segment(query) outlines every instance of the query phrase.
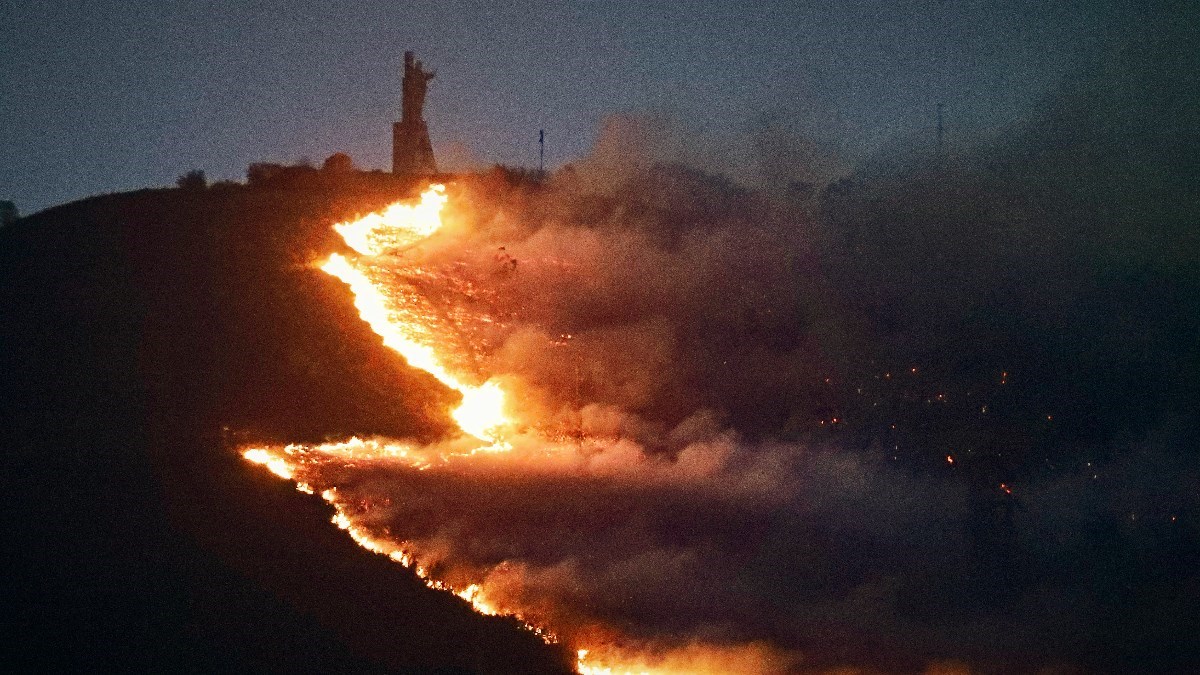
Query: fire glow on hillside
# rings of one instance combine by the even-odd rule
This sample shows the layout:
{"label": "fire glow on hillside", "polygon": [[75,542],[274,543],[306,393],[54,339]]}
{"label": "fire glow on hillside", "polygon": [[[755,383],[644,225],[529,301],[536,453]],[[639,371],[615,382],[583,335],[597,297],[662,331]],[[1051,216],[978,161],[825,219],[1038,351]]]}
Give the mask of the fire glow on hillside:
{"label": "fire glow on hillside", "polygon": [[443,185],[430,186],[416,205],[397,203],[379,213],[333,227],[361,257],[354,259],[335,253],[319,267],[351,288],[359,315],[383,340],[385,345],[402,355],[411,366],[427,372],[444,385],[462,394],[462,402],[451,415],[465,436],[433,446],[356,438],[313,446],[258,447],[242,448],[243,458],[293,482],[302,493],[318,494],[336,510],[331,521],[361,546],[409,568],[431,588],[456,594],[480,614],[513,616],[547,643],[567,642],[576,648],[578,672],[585,674],[765,671],[769,656],[758,646],[709,647],[692,643],[680,648],[657,649],[653,654],[616,645],[610,630],[597,626],[565,633],[549,623],[537,601],[529,602],[530,593],[503,588],[512,583],[505,562],[477,572],[477,578],[444,578],[437,574],[438,554],[413,542],[396,539],[372,512],[373,504],[361,498],[347,498],[339,485],[347,469],[367,465],[395,471],[435,471],[473,461],[497,462],[513,451],[513,442],[520,442],[522,452],[512,460],[518,472],[533,455],[553,465],[576,461],[578,449],[535,433],[518,436],[500,384],[475,373],[453,372],[447,364],[448,341],[438,333],[431,313],[415,289],[389,288],[382,275],[372,279],[371,260],[394,255],[437,233],[441,226],[440,213],[447,200]]}
{"label": "fire glow on hillside", "polygon": [[[503,411],[504,395],[498,384],[490,381],[478,386],[467,385],[446,370],[437,356],[428,328],[417,324],[414,320],[400,321],[388,307],[384,294],[345,257],[335,253],[321,266],[322,270],[346,283],[352,289],[359,314],[383,340],[385,345],[402,355],[411,366],[423,370],[463,396],[462,404],[451,414],[463,431],[477,438],[499,443],[498,430],[508,423]],[[371,214],[356,221],[333,226],[349,246],[364,256],[380,255],[414,244],[436,232],[441,227],[440,212],[446,200],[443,186],[435,185],[424,193],[418,205],[393,204],[380,214]]]}

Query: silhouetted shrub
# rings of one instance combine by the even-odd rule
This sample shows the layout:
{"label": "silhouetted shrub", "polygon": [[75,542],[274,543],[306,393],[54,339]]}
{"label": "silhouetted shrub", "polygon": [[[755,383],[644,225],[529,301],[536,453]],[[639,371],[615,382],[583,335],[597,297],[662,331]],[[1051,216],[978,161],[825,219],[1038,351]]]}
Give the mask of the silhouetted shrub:
{"label": "silhouetted shrub", "polygon": [[194,169],[182,175],[177,179],[176,184],[180,189],[187,190],[204,190],[207,186],[207,180],[204,170]]}
{"label": "silhouetted shrub", "polygon": [[356,168],[352,159],[348,154],[341,152],[336,152],[328,157],[324,162],[322,166],[322,171],[327,173],[342,174],[354,172]]}
{"label": "silhouetted shrub", "polygon": [[0,202],[0,226],[6,226],[19,219],[19,212],[14,202],[6,200]]}

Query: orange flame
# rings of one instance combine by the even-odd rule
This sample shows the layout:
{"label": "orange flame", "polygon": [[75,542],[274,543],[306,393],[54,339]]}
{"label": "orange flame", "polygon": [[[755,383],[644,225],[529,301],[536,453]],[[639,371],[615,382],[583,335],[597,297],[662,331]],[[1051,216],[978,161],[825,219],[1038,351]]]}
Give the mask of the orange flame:
{"label": "orange flame", "polygon": [[577,649],[576,670],[581,675],[694,675],[704,673],[769,675],[794,671],[795,655],[776,651],[764,643],[753,642],[718,646],[695,643],[673,646],[659,646],[646,653],[607,646],[602,655],[595,655],[590,649]]}
{"label": "orange flame", "polygon": [[[355,438],[313,446],[291,445],[280,448],[245,448],[241,454],[247,461],[263,466],[279,478],[295,482],[296,489],[307,494],[318,493],[335,510],[330,522],[348,534],[359,546],[411,569],[429,588],[455,594],[480,614],[511,616],[547,643],[558,643],[558,636],[517,609],[496,604],[487,598],[487,588],[479,582],[459,588],[432,576],[429,567],[421,564],[410,543],[374,536],[370,530],[355,522],[354,505],[340,495],[337,488],[318,485],[319,474],[312,471],[322,460],[312,454],[349,461],[390,461],[422,471],[440,459],[430,450],[400,443]],[[505,392],[494,379],[478,385],[469,385],[445,367],[427,327],[411,316],[420,316],[389,299],[354,260],[334,252],[319,268],[350,286],[359,315],[382,340],[385,346],[402,355],[411,366],[422,370],[463,396],[461,404],[450,414],[464,433],[492,444],[463,454],[511,450],[501,433],[513,424],[505,413]],[[442,228],[441,211],[447,200],[443,186],[436,184],[423,193],[417,204],[397,203],[359,219],[333,227],[362,259],[378,256],[420,243]],[[616,675],[712,672],[767,672],[762,660],[750,659],[751,667],[747,669],[734,661],[717,659],[688,648],[658,659],[606,649],[599,657],[579,648],[575,667],[581,675]]]}
{"label": "orange flame", "polygon": [[291,480],[294,476],[294,472],[290,464],[282,458],[276,457],[264,449],[255,448],[247,450],[243,453],[243,457],[249,461],[258,464],[263,465],[274,474],[286,480]]}
{"label": "orange flame", "polygon": [[[500,430],[511,423],[504,412],[505,394],[496,382],[489,381],[479,386],[468,385],[446,370],[431,344],[423,343],[424,328],[404,321],[389,308],[387,299],[371,280],[346,257],[335,253],[319,268],[349,285],[355,297],[355,305],[361,317],[383,340],[384,344],[404,357],[410,365],[429,373],[442,383],[462,395],[462,402],[451,416],[466,434],[501,445]],[[414,244],[435,233],[441,226],[440,212],[447,199],[442,185],[434,185],[422,195],[420,203],[414,206],[398,203],[388,207],[382,214],[370,214],[356,221],[333,226],[349,246],[365,256],[376,256],[403,245]]]}
{"label": "orange flame", "polygon": [[434,185],[421,195],[420,202],[414,205],[398,202],[388,206],[382,213],[372,213],[357,220],[332,226],[349,246],[361,255],[374,256],[415,244],[436,232],[442,225],[440,213],[447,200],[444,185]]}
{"label": "orange flame", "polygon": [[[558,638],[554,633],[537,624],[526,620],[520,613],[502,609],[488,601],[481,584],[471,584],[461,589],[432,576],[429,567],[420,564],[406,543],[375,536],[368,530],[355,523],[348,502],[344,501],[335,487],[321,490],[320,497],[334,508],[331,523],[348,534],[355,543],[370,552],[385,556],[411,570],[431,589],[452,593],[468,603],[474,611],[487,616],[504,615],[517,619],[527,629],[549,644],[558,643]],[[248,448],[242,451],[242,457],[253,463],[265,466],[275,475],[295,482],[296,490],[312,495],[315,491],[311,484],[297,478],[313,460],[308,453],[347,459],[378,459],[396,461],[421,470],[428,466],[419,454],[400,444],[382,444],[353,437],[349,441],[312,446],[288,445],[282,449],[282,454],[267,448]]]}

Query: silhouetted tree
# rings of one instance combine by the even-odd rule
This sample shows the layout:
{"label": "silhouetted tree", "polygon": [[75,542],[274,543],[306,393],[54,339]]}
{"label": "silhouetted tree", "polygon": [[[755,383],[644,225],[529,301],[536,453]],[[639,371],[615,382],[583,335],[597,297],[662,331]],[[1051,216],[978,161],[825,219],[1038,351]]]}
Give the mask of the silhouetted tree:
{"label": "silhouetted tree", "polygon": [[207,180],[204,170],[194,169],[182,175],[177,179],[176,183],[179,188],[185,190],[204,190],[207,186]]}
{"label": "silhouetted tree", "polygon": [[251,186],[260,185],[278,176],[284,169],[283,165],[276,163],[259,162],[250,164],[247,171],[247,181]]}
{"label": "silhouetted tree", "polygon": [[341,152],[336,152],[328,157],[323,163],[322,168],[322,172],[341,174],[354,172],[356,168],[352,159],[348,154]]}
{"label": "silhouetted tree", "polygon": [[14,202],[6,200],[0,201],[0,227],[9,225],[20,217],[19,212]]}

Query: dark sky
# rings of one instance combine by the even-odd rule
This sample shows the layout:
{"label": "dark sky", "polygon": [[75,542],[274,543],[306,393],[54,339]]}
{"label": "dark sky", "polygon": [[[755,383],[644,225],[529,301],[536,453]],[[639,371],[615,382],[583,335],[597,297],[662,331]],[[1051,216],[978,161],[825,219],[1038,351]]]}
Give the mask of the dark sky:
{"label": "dark sky", "polygon": [[444,166],[468,155],[483,163],[537,164],[537,129],[546,128],[548,165],[556,166],[587,152],[605,115],[621,111],[666,113],[688,128],[710,136],[737,135],[765,118],[824,140],[849,157],[889,144],[931,137],[936,102],[947,104],[949,130],[958,137],[999,128],[1027,114],[1085,52],[1101,42],[1114,12],[1102,3],[1048,3],[1023,0],[701,3],[312,2],[28,2],[0,0],[0,143],[0,199],[14,199],[23,214],[90,194],[169,184],[188,169],[201,168],[212,178],[240,178],[250,161],[320,160],[337,149],[347,151],[365,168],[383,168],[389,162],[390,124],[398,115],[402,51],[411,49],[438,73],[425,106],[433,140]]}

